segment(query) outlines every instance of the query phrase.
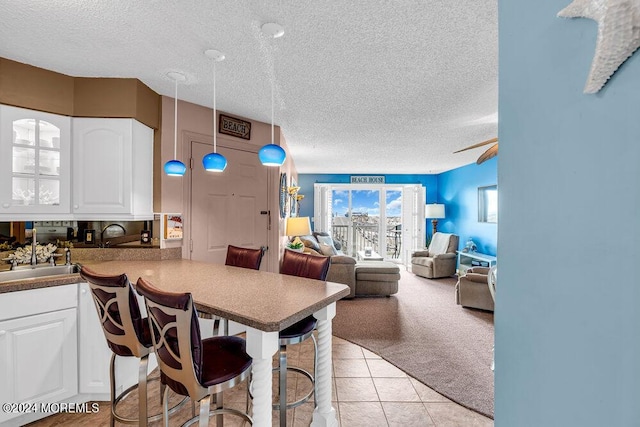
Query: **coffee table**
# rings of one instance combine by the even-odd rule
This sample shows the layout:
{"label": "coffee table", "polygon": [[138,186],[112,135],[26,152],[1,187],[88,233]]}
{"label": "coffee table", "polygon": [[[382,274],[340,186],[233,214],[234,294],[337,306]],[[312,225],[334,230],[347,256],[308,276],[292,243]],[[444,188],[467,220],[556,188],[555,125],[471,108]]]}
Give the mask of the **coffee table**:
{"label": "coffee table", "polygon": [[371,254],[367,256],[366,254],[365,256],[365,252],[364,250],[362,251],[358,251],[357,253],[357,257],[359,261],[383,261],[383,257],[376,252],[371,250]]}

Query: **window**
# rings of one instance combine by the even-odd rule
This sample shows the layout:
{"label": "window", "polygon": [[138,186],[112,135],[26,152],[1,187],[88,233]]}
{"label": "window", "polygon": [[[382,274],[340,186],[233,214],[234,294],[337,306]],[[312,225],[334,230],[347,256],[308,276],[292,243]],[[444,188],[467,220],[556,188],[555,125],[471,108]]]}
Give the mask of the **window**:
{"label": "window", "polygon": [[404,262],[408,252],[424,247],[424,210],[425,188],[419,184],[390,184],[376,185],[354,184],[316,184],[314,186],[314,230],[331,232],[334,240],[341,243],[342,249],[346,254],[354,256],[366,247],[370,247],[386,259]]}
{"label": "window", "polygon": [[480,187],[478,189],[478,222],[497,223],[498,217],[498,199],[497,184],[492,186]]}

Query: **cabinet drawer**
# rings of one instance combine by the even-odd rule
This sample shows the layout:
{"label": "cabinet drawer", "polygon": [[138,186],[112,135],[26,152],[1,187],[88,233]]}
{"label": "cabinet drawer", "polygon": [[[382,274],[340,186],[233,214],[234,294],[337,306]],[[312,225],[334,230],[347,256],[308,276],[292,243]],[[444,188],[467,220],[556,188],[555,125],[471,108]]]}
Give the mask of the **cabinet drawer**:
{"label": "cabinet drawer", "polygon": [[65,309],[77,307],[77,284],[70,284],[58,286],[0,294],[0,321],[15,318]]}

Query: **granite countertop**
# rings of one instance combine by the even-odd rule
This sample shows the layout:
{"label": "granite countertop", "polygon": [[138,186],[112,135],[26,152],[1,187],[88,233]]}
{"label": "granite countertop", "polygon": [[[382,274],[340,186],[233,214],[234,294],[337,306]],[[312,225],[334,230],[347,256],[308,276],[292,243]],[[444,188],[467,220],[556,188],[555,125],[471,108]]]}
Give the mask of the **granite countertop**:
{"label": "granite countertop", "polygon": [[160,261],[113,261],[101,263],[89,268],[100,274],[120,274],[124,271],[134,284],[140,276],[160,289],[171,292],[188,292],[192,294],[198,310],[223,317],[260,330],[269,332],[281,330],[306,317],[349,294],[350,290],[348,286],[341,284],[217,264],[180,259]]}
{"label": "granite countertop", "polygon": [[78,272],[73,274],[69,274],[52,276],[47,276],[35,278],[15,280],[3,282],[0,282],[0,294],[11,292],[21,291],[56,286],[83,282]]}
{"label": "granite countertop", "polygon": [[[96,265],[101,262],[121,260],[159,261],[169,259],[180,259],[181,255],[181,248],[162,249],[158,247],[141,248],[73,248],[71,252],[72,263],[82,265]],[[8,281],[2,282],[2,271],[9,270],[9,264],[2,264],[0,267],[0,294],[8,292],[13,292],[75,283],[79,283],[83,281],[78,273]]]}
{"label": "granite countertop", "polygon": [[[192,292],[198,310],[216,315],[265,331],[279,331],[304,318],[349,294],[349,289],[346,285],[241,268],[180,259],[170,260],[114,261],[86,261],[79,264],[101,274],[117,274],[126,273],[134,285],[139,277],[143,277],[152,284],[164,290],[174,292]],[[83,282],[80,274],[73,274],[0,282],[0,293],[41,288]]]}

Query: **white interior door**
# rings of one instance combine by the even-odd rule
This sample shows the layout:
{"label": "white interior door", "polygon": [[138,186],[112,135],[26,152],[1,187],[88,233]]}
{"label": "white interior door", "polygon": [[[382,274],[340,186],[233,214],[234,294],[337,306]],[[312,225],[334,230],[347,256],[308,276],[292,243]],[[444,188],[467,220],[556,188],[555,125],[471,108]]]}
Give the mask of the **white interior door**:
{"label": "white interior door", "polygon": [[218,152],[226,157],[228,162],[227,167],[223,173],[206,172],[200,164],[202,157],[212,151],[212,145],[191,141],[192,157],[195,163],[191,176],[191,219],[190,238],[192,242],[191,259],[201,261],[224,264],[228,244],[251,248],[267,247],[268,233],[267,169],[261,165],[255,152],[234,149],[218,146]]}

